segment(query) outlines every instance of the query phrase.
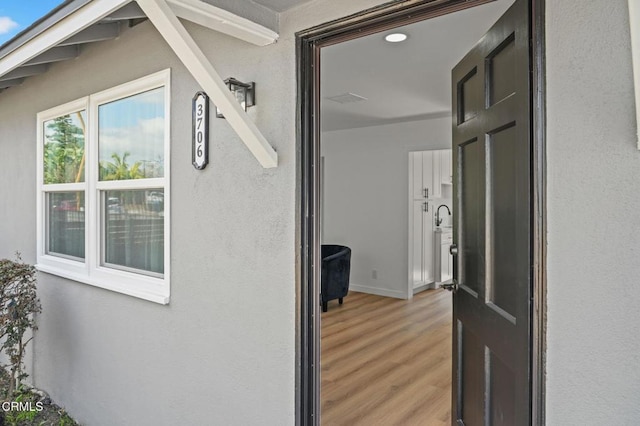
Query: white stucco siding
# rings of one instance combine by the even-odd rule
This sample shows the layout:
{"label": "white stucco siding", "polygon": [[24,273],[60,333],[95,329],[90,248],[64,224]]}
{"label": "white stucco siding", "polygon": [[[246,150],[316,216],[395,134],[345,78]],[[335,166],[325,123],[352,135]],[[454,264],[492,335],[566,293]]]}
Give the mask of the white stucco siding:
{"label": "white stucco siding", "polygon": [[279,169],[264,170],[224,120],[211,118],[210,165],[203,171],[196,171],[191,164],[191,99],[199,87],[148,21],[124,32],[118,40],[84,47],[79,59],[55,65],[44,75],[26,80],[24,86],[4,92],[0,98],[0,132],[2,183],[0,193],[2,214],[0,256],[5,257],[20,249],[26,261],[35,262],[35,136],[37,112],[167,68],[171,68],[171,197],[172,280],[170,305],[164,306],[44,274],[39,276],[39,289],[44,308],[39,320],[32,379],[82,423],[89,425],[230,424],[294,424],[295,267],[295,151],[294,96],[290,87],[293,76],[293,52],[283,61],[282,45],[257,48],[194,25],[188,27],[223,75],[258,82],[258,104],[250,113],[282,157]]}
{"label": "white stucco siding", "polygon": [[635,116],[627,0],[547,0],[547,81],[548,259],[548,340],[547,397],[548,425],[635,425],[640,420],[640,368],[640,333],[636,330],[640,320],[638,281],[640,275],[640,153],[636,146]]}

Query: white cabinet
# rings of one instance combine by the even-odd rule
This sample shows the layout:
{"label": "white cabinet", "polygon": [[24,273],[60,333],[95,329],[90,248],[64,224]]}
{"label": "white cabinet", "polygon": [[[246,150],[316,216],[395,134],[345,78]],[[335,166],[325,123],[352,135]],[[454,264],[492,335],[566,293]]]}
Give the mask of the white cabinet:
{"label": "white cabinet", "polygon": [[431,167],[431,179],[432,185],[430,195],[431,193],[431,198],[442,198],[442,189],[440,175],[440,151],[428,151],[431,155],[431,164],[428,166]]}
{"label": "white cabinet", "polygon": [[410,232],[413,238],[410,238],[410,279],[414,289],[415,288],[434,282],[434,242],[433,238],[434,232],[434,228],[433,209],[431,203],[427,200],[415,200],[412,202],[411,227]]}
{"label": "white cabinet", "polygon": [[452,150],[440,150],[440,168],[441,184],[443,185],[452,184],[453,178]]}
{"label": "white cabinet", "polygon": [[411,199],[415,200],[424,199],[443,198],[443,185],[450,185],[452,182],[452,151],[448,149],[446,150],[438,150],[414,152],[410,152],[410,185]]}
{"label": "white cabinet", "polygon": [[434,151],[423,151],[419,152],[410,152],[410,167],[411,177],[410,181],[412,197],[413,200],[424,199],[428,199],[433,197],[433,176],[432,166],[434,159]]}
{"label": "white cabinet", "polygon": [[[434,222],[435,209],[438,205],[443,203],[443,198],[451,199],[451,150],[434,150],[430,151],[411,152],[409,159],[409,285],[410,289],[427,286],[434,288],[439,276],[442,267],[435,258],[440,247],[436,245],[434,233]],[[451,269],[448,265],[445,270]]]}
{"label": "white cabinet", "polygon": [[452,230],[442,230],[442,232],[435,232],[435,246],[436,250],[435,255],[435,281],[439,283],[445,281],[450,280],[453,276],[453,258],[449,251],[449,249],[452,243]]}
{"label": "white cabinet", "polygon": [[435,151],[429,151],[432,155],[431,171],[432,179],[432,185],[431,198],[442,198],[441,175],[441,159],[440,161],[441,151],[439,150]]}
{"label": "white cabinet", "polygon": [[446,191],[447,186],[452,185],[452,150],[448,149],[444,150],[433,151],[433,198],[450,198],[450,191]]}

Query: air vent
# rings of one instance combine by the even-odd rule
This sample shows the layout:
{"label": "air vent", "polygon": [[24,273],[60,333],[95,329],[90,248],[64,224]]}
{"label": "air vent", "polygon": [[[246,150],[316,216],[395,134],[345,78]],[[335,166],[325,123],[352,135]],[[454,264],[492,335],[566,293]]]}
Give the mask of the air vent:
{"label": "air vent", "polygon": [[346,94],[336,95],[338,96],[327,97],[326,99],[342,104],[357,102],[364,101],[368,99],[364,97],[353,93],[344,93]]}

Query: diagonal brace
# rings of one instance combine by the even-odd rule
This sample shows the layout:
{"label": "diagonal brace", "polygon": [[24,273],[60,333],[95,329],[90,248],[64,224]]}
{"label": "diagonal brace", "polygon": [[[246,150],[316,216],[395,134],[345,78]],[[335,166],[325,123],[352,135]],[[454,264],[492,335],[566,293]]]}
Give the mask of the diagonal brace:
{"label": "diagonal brace", "polygon": [[176,16],[165,0],[137,0],[138,4],[178,57],[224,115],[227,121],[252,153],[264,168],[270,168],[277,167],[278,161],[277,154],[233,96],[215,69]]}

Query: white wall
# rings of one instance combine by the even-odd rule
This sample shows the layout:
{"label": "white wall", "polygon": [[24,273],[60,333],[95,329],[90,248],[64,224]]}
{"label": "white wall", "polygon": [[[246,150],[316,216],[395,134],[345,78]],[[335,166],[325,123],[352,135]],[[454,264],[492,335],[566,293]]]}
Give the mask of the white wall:
{"label": "white wall", "polygon": [[[419,121],[328,132],[322,134],[321,142],[324,159],[325,187],[324,226],[323,242],[329,244],[344,244],[352,248],[351,289],[393,297],[406,298],[408,282],[408,176],[409,151],[450,148],[451,134],[451,118],[440,118],[425,121]],[[377,270],[377,279],[373,278],[372,270]]]}
{"label": "white wall", "polygon": [[548,332],[547,401],[548,425],[637,425],[640,421],[640,292],[638,288],[640,280],[640,153],[636,147],[635,119],[627,0],[547,0],[547,73],[548,95],[547,111],[548,221]]}

